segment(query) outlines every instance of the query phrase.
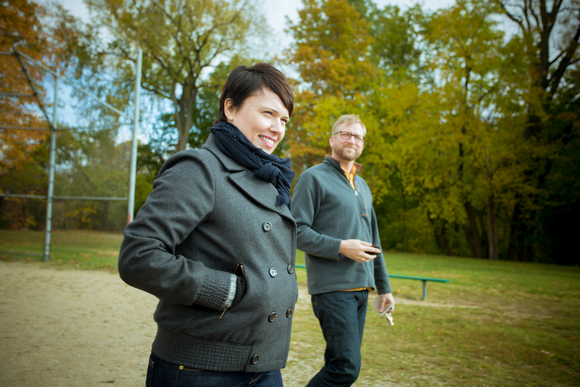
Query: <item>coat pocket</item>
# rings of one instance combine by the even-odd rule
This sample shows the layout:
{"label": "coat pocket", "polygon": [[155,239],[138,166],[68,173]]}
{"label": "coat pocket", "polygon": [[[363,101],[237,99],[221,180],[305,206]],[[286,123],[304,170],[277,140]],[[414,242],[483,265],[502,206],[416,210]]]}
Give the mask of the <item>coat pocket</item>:
{"label": "coat pocket", "polygon": [[[243,264],[239,263],[238,263],[235,268],[233,272],[236,276],[241,276],[245,282],[247,280],[245,277],[244,272],[244,268]],[[217,319],[221,319],[226,312],[229,308],[223,308],[218,315]],[[241,291],[240,290],[236,288],[236,293]],[[243,294],[242,297],[243,299]]]}

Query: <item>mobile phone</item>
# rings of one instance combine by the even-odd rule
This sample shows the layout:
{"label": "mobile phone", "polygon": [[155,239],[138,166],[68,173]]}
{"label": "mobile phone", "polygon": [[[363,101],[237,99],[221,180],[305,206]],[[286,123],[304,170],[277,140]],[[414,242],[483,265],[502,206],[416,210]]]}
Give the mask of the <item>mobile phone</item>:
{"label": "mobile phone", "polygon": [[[377,253],[372,252],[368,252],[368,251],[365,253],[372,255],[377,255]],[[380,250],[381,250],[379,246],[377,245],[373,245],[370,247],[376,248]],[[378,254],[380,254],[379,252]]]}

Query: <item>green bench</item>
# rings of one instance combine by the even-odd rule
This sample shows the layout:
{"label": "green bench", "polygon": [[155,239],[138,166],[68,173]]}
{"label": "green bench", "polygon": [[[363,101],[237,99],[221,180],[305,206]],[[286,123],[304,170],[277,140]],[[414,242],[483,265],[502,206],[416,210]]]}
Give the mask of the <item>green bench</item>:
{"label": "green bench", "polygon": [[[401,275],[388,274],[390,278],[393,278],[407,279],[416,280],[421,280],[423,283],[423,299],[426,299],[427,297],[426,283],[429,281],[436,282],[440,282],[447,283],[451,281],[448,279],[426,278],[428,277],[405,276]],[[305,265],[300,265],[299,264],[295,265],[298,268],[305,268]]]}
{"label": "green bench", "polygon": [[408,276],[389,274],[390,279],[391,278],[399,278],[403,279],[420,280],[423,282],[423,299],[427,299],[427,294],[426,285],[427,281],[440,282],[442,282],[447,283],[451,281],[448,279],[444,279],[430,278],[422,277]]}

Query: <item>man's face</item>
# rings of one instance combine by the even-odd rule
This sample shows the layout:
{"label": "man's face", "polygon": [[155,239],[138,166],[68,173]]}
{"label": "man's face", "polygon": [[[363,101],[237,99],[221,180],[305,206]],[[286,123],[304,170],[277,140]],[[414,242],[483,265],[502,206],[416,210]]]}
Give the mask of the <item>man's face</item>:
{"label": "man's face", "polygon": [[365,132],[360,123],[351,123],[353,124],[344,123],[339,126],[337,133],[330,138],[329,142],[332,149],[332,155],[346,161],[354,161],[361,155],[364,147],[364,142],[357,142],[354,136],[350,136],[349,140],[344,140],[340,132],[347,132],[353,135],[357,135],[361,138],[365,137]]}

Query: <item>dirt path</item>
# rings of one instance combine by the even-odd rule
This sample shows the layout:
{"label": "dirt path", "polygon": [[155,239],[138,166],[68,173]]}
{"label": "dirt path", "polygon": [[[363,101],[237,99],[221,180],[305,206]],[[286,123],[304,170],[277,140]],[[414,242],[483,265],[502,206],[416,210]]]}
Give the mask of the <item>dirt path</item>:
{"label": "dirt path", "polygon": [[[0,262],[0,365],[0,386],[37,387],[68,386],[98,386],[110,384],[117,386],[143,386],[145,382],[146,366],[156,328],[152,317],[157,301],[155,297],[127,285],[115,274],[102,271],[60,270],[34,263]],[[305,289],[301,289],[299,308],[310,309],[310,302]],[[295,387],[299,385],[285,378],[285,387]]]}
{"label": "dirt path", "polygon": [[94,386],[112,383],[121,386],[131,386],[144,385],[144,376],[151,343],[156,330],[151,316],[157,302],[154,297],[124,284],[117,275],[102,271],[58,270],[34,264],[10,263],[0,262],[0,362],[2,366],[0,377],[0,386]]}

